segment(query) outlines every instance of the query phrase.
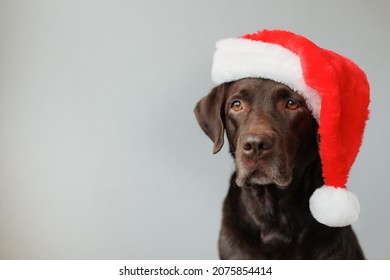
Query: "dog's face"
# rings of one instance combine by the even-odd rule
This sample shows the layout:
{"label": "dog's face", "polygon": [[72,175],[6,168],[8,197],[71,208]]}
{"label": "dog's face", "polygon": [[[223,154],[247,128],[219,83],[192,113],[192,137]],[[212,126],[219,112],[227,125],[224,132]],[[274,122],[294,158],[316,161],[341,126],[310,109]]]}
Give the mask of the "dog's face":
{"label": "dog's face", "polygon": [[249,185],[259,185],[274,184],[279,188],[284,189],[290,184],[294,173],[301,169],[314,160],[318,154],[317,135],[317,124],[306,104],[304,98],[285,85],[269,80],[253,78],[248,78],[227,84],[223,84],[213,89],[210,94],[199,101],[195,109],[196,116],[205,133],[214,141],[214,153],[218,152],[223,146],[225,129],[232,154],[235,160],[236,170],[236,184],[240,186]]}

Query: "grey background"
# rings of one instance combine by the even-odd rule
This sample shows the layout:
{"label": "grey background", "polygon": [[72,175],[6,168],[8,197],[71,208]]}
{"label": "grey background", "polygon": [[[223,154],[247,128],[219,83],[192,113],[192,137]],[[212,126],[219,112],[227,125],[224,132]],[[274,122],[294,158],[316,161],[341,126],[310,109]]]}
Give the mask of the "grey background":
{"label": "grey background", "polygon": [[215,42],[219,39],[238,36],[265,28],[283,28],[305,35],[321,46],[348,56],[365,70],[370,80],[372,93],[371,114],[362,148],[350,175],[349,188],[359,196],[362,210],[360,219],[353,226],[369,259],[388,259],[390,255],[390,184],[388,162],[390,157],[389,110],[389,51],[390,1],[315,1],[307,0],[285,1],[172,1],[59,1],[45,0],[36,1],[0,0],[0,259],[217,259],[217,243],[222,203],[233,166],[226,146],[217,156],[211,156],[212,143],[200,130],[192,112],[195,102],[211,90],[210,72]]}

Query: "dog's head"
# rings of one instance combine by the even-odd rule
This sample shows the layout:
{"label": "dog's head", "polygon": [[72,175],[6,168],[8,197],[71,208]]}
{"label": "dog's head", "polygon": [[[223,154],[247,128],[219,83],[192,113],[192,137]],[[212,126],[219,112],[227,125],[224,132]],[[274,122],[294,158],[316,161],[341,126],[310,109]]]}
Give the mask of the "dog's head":
{"label": "dog's head", "polygon": [[225,130],[232,154],[234,158],[236,167],[236,182],[237,186],[252,185],[260,185],[273,184],[282,189],[286,188],[291,183],[295,170],[301,170],[318,156],[317,133],[317,124],[303,98],[287,86],[270,80],[255,78],[247,78],[235,82],[222,84],[216,87],[205,97],[199,101],[194,110],[198,121],[204,131],[214,143],[213,153],[217,153],[223,147]]}

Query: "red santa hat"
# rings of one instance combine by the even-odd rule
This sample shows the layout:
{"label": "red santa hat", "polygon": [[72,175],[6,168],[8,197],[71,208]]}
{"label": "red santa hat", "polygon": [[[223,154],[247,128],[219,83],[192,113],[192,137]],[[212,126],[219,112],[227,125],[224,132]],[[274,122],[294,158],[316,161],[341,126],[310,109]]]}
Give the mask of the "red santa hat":
{"label": "red santa hat", "polygon": [[319,125],[318,132],[320,136],[319,151],[322,167],[324,185],[316,190],[311,197],[309,203],[312,215],[319,222],[328,226],[340,227],[349,225],[358,219],[360,208],[357,197],[350,191],[346,187],[348,176],[361,145],[366,121],[368,117],[369,93],[369,86],[365,73],[352,61],[336,53],[319,47],[306,38],[287,31],[277,30],[263,30],[253,34],[248,34],[238,38],[230,38],[217,42],[213,60],[212,79],[217,84],[234,81],[244,78],[254,77],[270,79],[285,84],[304,97],[308,106]]}

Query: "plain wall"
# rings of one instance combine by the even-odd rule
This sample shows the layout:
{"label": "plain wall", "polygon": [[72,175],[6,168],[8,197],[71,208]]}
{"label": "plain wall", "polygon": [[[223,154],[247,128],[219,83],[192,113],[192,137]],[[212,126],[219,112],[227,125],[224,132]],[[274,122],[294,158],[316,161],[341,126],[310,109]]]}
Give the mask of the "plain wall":
{"label": "plain wall", "polygon": [[390,62],[389,1],[302,0],[290,1],[224,1],[220,0],[162,1],[64,1],[40,0],[34,1],[0,0],[0,259],[218,259],[217,240],[221,217],[221,209],[233,164],[226,147],[216,156],[212,156],[212,143],[199,128],[192,111],[196,102],[214,86],[209,78],[215,42],[219,39],[238,36],[265,28],[282,28],[304,35],[323,47],[331,49],[352,59],[367,73],[371,86],[371,114],[361,151],[351,172],[348,186],[361,200],[361,218],[353,225],[368,259],[390,259],[390,180],[388,163],[390,158],[389,93]]}

